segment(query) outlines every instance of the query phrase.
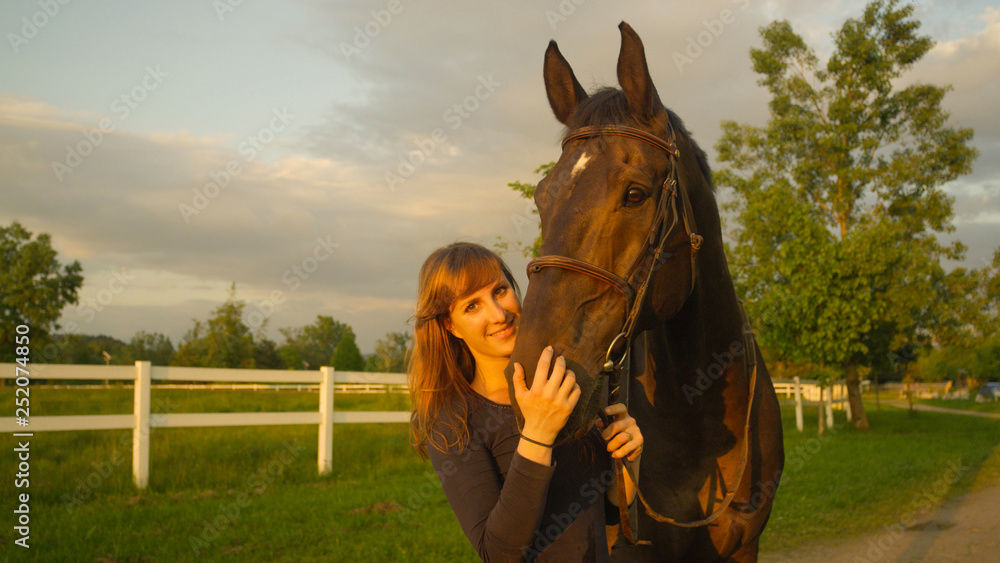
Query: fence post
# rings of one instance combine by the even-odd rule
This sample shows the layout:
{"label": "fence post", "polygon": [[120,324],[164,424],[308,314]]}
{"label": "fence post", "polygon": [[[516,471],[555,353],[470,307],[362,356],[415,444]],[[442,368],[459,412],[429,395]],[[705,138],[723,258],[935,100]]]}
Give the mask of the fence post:
{"label": "fence post", "polygon": [[133,429],[133,476],[137,488],[144,489],[148,485],[149,469],[150,408],[151,404],[151,362],[145,361],[135,361],[136,375],[134,390],[134,405],[135,425]]}
{"label": "fence post", "polygon": [[794,376],[794,388],[796,423],[797,428],[800,432],[804,430],[803,415],[802,398],[800,378],[799,376]]}
{"label": "fence post", "polygon": [[321,366],[320,403],[319,407],[321,416],[319,429],[318,458],[318,469],[320,474],[326,474],[332,470],[333,423],[334,403],[334,367]]}

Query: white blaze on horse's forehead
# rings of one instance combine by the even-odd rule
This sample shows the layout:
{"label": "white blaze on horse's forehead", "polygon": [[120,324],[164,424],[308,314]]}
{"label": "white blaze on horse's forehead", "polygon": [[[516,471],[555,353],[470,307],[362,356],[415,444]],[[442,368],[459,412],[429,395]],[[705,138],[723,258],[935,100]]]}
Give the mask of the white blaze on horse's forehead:
{"label": "white blaze on horse's forehead", "polygon": [[584,152],[580,157],[573,167],[571,172],[570,179],[575,178],[584,168],[589,161],[591,157]]}

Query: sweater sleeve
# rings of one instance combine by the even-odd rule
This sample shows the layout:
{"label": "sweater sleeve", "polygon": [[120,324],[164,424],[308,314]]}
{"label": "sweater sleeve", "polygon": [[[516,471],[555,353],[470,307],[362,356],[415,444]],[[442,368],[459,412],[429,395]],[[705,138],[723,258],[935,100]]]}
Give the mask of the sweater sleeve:
{"label": "sweater sleeve", "polygon": [[524,556],[524,548],[532,543],[543,514],[548,489],[554,468],[531,461],[514,452],[505,482],[490,451],[481,443],[474,441],[461,451],[441,452],[429,447],[430,458],[441,482],[446,496],[466,535],[483,561],[521,561]]}

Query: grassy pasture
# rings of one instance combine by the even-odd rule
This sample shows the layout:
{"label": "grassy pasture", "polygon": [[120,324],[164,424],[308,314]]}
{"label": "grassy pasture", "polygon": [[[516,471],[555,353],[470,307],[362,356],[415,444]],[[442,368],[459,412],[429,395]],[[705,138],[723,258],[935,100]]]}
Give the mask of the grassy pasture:
{"label": "grassy pasture", "polygon": [[[0,552],[14,560],[63,561],[369,561],[477,561],[446,502],[429,464],[411,453],[404,424],[353,424],[334,427],[335,460],[332,474],[320,477],[316,472],[317,430],[314,426],[155,429],[152,434],[149,489],[138,492],[131,483],[131,432],[122,430],[38,433],[31,439],[31,550],[16,547],[12,524],[0,526]],[[796,432],[792,408],[784,411],[786,469],[762,548],[768,552],[800,547],[809,541],[868,534],[954,494],[1000,480],[1000,421],[925,412],[914,413],[868,404],[872,430],[863,434],[846,427],[839,412],[834,433],[816,439],[816,409],[806,409],[806,431]],[[211,391],[154,390],[153,412],[227,412],[313,410],[319,407],[317,394],[292,391]],[[57,390],[33,389],[31,414],[119,414],[131,412],[131,389]],[[16,506],[14,437],[0,436],[0,496],[3,512],[12,523]],[[404,395],[336,395],[337,409],[405,410],[407,403]],[[0,408],[13,412],[12,393],[0,395]]]}
{"label": "grassy pasture", "polygon": [[996,413],[1000,414],[1000,401],[984,402],[977,402],[972,399],[916,399],[915,403],[938,407],[988,413]]}

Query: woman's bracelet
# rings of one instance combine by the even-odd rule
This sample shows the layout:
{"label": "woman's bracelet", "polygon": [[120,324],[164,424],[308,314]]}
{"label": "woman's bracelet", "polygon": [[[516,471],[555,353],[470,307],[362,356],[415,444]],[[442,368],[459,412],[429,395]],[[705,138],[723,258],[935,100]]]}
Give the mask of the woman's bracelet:
{"label": "woman's bracelet", "polygon": [[531,443],[544,447],[549,448],[553,448],[553,444],[546,444],[532,439],[527,437],[522,434],[521,433],[520,437],[525,440]]}

